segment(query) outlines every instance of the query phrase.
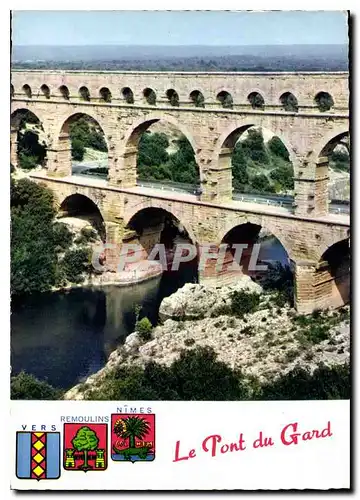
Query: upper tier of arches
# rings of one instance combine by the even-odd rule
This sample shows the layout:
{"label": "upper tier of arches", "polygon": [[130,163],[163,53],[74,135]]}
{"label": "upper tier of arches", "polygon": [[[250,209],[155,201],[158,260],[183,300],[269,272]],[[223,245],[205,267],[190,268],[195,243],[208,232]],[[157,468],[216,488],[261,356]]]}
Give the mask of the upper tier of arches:
{"label": "upper tier of arches", "polygon": [[302,98],[296,95],[296,90],[286,90],[280,93],[272,99],[259,89],[255,88],[250,88],[241,95],[240,99],[232,94],[231,89],[222,88],[207,94],[199,88],[191,88],[187,91],[180,92],[175,88],[165,88],[161,90],[148,87],[145,87],[139,92],[126,85],[117,88],[101,86],[97,89],[90,88],[85,84],[80,86],[76,89],[63,84],[58,87],[52,87],[44,82],[38,89],[26,83],[17,88],[11,83],[11,98],[38,99],[57,99],[97,103],[115,104],[160,107],[217,108],[224,108],[230,110],[240,107],[246,107],[256,112],[262,112],[275,107],[284,112],[295,113],[309,109],[316,110],[320,113],[332,113],[337,105],[336,98],[329,92],[324,89],[314,90],[310,97],[311,106],[308,99],[305,103]]}

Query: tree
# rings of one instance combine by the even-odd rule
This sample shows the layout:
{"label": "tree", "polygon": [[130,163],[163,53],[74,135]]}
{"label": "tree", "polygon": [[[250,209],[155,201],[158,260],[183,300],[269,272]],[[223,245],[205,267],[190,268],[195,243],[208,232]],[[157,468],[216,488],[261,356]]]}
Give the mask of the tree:
{"label": "tree", "polygon": [[271,186],[269,181],[266,175],[262,174],[258,174],[260,175],[257,175],[251,179],[251,186],[255,192],[263,193],[267,192],[269,193],[274,192],[274,188]]}
{"label": "tree", "polygon": [[245,156],[256,162],[268,164],[269,162],[269,157],[265,145],[263,135],[261,130],[250,128],[248,131],[247,136],[242,142],[242,146]]}
{"label": "tree", "polygon": [[[37,132],[32,130],[26,130],[23,132],[18,132],[18,144],[17,149],[19,160],[20,167],[26,170],[29,170],[36,167],[38,165],[44,165],[47,152],[45,145],[39,143],[39,136]],[[26,126],[26,123],[23,124]]]}
{"label": "tree", "polygon": [[275,169],[270,172],[270,178],[275,181],[276,181],[282,191],[293,190],[294,188],[294,183],[292,165],[288,164],[289,165],[282,165]]}
{"label": "tree", "polygon": [[84,143],[79,139],[75,138],[71,140],[71,145],[72,159],[76,161],[82,161],[84,157],[85,151]]}
{"label": "tree", "polygon": [[[150,429],[149,423],[143,418],[139,417],[129,417],[124,421],[120,418],[114,425],[114,431],[117,436],[122,438],[129,439],[129,448],[135,448],[135,438],[142,439],[146,436]],[[125,425],[122,424],[125,423]]]}
{"label": "tree", "polygon": [[55,222],[55,216],[54,199],[52,191],[45,187],[27,179],[15,180],[11,179],[11,294],[19,295],[48,290],[55,284],[59,275],[59,268],[62,264],[58,262],[58,252],[63,251],[71,245],[72,239],[71,234],[63,224]]}
{"label": "tree", "polygon": [[234,187],[237,191],[244,192],[249,182],[249,176],[247,170],[247,163],[243,148],[241,142],[238,142],[235,147],[232,156],[232,168],[234,180]]}
{"label": "tree", "polygon": [[89,248],[85,247],[86,248],[68,249],[66,252],[62,261],[62,265],[65,277],[68,281],[76,283],[81,283],[83,280],[83,274],[90,270],[91,266],[90,261],[90,252]]}
{"label": "tree", "polygon": [[99,440],[95,432],[88,427],[86,426],[80,428],[75,436],[71,442],[74,448],[78,451],[84,451],[84,462],[82,466],[83,469],[87,469],[92,468],[88,463],[88,452],[91,451],[96,450],[98,446]]}
{"label": "tree", "polygon": [[169,156],[166,149],[169,145],[166,135],[157,133],[152,134],[144,133],[139,142],[138,165],[144,165],[153,167],[154,166],[159,166],[162,164],[168,162]]}
{"label": "tree", "polygon": [[50,190],[27,179],[11,182],[11,290],[14,295],[48,290],[54,283],[57,260],[55,249],[52,223],[54,219],[55,212],[53,202],[53,195]]}
{"label": "tree", "polygon": [[289,153],[287,149],[279,137],[275,136],[274,136],[269,140],[267,145],[269,149],[274,155],[279,157],[287,161],[289,161]]}

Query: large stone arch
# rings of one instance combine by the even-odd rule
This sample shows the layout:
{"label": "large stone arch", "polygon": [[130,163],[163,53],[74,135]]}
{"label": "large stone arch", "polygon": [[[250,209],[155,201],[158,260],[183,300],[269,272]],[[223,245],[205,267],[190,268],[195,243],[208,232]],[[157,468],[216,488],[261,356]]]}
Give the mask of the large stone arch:
{"label": "large stone arch", "polygon": [[49,175],[58,177],[69,176],[72,174],[72,166],[71,143],[69,132],[69,125],[82,116],[88,116],[97,123],[103,132],[109,156],[111,146],[109,143],[107,125],[107,121],[102,119],[93,107],[89,109],[85,106],[77,106],[75,112],[73,111],[62,117],[58,121],[53,137],[52,154],[52,159],[48,171]]}
{"label": "large stone arch", "polygon": [[259,111],[253,114],[250,118],[232,122],[224,129],[215,143],[211,162],[214,167],[207,171],[206,185],[205,190],[207,199],[211,201],[214,197],[223,201],[231,199],[233,194],[232,181],[232,155],[237,141],[243,133],[252,127],[260,127],[269,130],[281,140],[288,151],[291,163],[292,161],[294,176],[296,176],[298,162],[296,149],[293,145],[281,126],[282,122],[275,122],[275,127],[270,117]]}
{"label": "large stone arch", "polygon": [[237,140],[245,131],[252,127],[258,127],[265,128],[274,133],[274,135],[278,136],[288,150],[290,159],[294,166],[297,164],[296,147],[282,130],[278,130],[278,125],[274,128],[268,116],[261,113],[257,115],[252,115],[250,120],[242,121],[232,122],[222,133],[216,142],[213,154],[213,162],[217,164],[222,149],[230,146],[234,147]]}
{"label": "large stone arch", "polygon": [[227,218],[225,223],[221,227],[216,245],[220,245],[226,235],[233,229],[241,225],[247,224],[247,223],[260,226],[270,232],[281,244],[291,260],[296,260],[296,255],[291,244],[288,242],[291,240],[291,236],[289,237],[288,233],[279,229],[279,225],[273,224],[268,217],[265,222],[262,217],[255,214],[249,214],[251,213],[245,215],[240,218],[238,216]]}
{"label": "large stone arch", "polygon": [[194,139],[194,134],[175,117],[168,113],[151,113],[144,115],[133,122],[127,131],[121,136],[122,152],[119,159],[119,166],[109,171],[109,179],[112,184],[120,185],[123,187],[133,187],[136,185],[137,173],[137,165],[138,145],[141,135],[153,124],[159,121],[168,122],[179,130],[188,140],[194,150],[195,160],[198,166],[201,180],[201,173],[200,162],[198,156],[198,151],[196,143]]}
{"label": "large stone arch", "polygon": [[321,239],[321,241],[318,246],[317,249],[318,260],[321,260],[322,255],[326,253],[329,248],[333,246],[339,242],[347,239],[350,240],[350,228],[343,226],[345,227],[340,227],[334,228],[334,230],[330,232],[327,232],[325,237]]}
{"label": "large stone arch", "polygon": [[308,155],[306,159],[306,177],[313,182],[308,184],[310,191],[308,198],[312,196],[314,200],[310,211],[315,215],[322,215],[328,213],[329,183],[329,160],[328,156],[334,148],[344,137],[349,136],[349,129],[348,124],[342,124],[335,127],[324,135],[321,140],[310,146]]}
{"label": "large stone arch", "polygon": [[340,307],[350,302],[350,248],[349,239],[345,238],[331,245],[321,256],[314,271],[314,300],[316,308]]}
{"label": "large stone arch", "polygon": [[349,124],[342,124],[335,127],[322,137],[320,141],[318,139],[313,146],[310,157],[316,165],[318,160],[322,157],[327,156],[328,152],[328,147],[343,137],[349,134]]}
{"label": "large stone arch", "polygon": [[44,126],[42,119],[40,118],[41,114],[34,110],[27,106],[23,106],[23,103],[17,103],[20,105],[12,107],[12,112],[10,116],[10,162],[15,168],[18,164],[18,135],[20,128],[21,121],[24,116],[29,113],[37,120],[41,128],[41,138],[39,135],[39,141],[46,143],[47,147],[49,144],[47,130]]}
{"label": "large stone arch", "polygon": [[57,200],[57,217],[60,221],[64,217],[76,217],[85,219],[97,230],[102,241],[105,242],[107,237],[106,230],[106,221],[97,199],[89,193],[85,194],[76,191],[67,193]]}

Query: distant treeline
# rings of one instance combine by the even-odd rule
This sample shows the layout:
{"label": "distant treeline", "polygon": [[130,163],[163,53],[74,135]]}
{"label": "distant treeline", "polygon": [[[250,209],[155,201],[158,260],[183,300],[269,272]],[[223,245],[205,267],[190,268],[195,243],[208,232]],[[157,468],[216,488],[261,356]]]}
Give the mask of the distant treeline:
{"label": "distant treeline", "polygon": [[321,55],[312,54],[311,56],[259,56],[243,55],[187,57],[170,57],[147,59],[115,59],[106,61],[98,59],[83,61],[69,61],[49,60],[17,61],[13,64],[13,68],[24,69],[51,69],[74,70],[94,70],[111,71],[115,70],[154,71],[227,71],[231,72],[248,71],[266,72],[275,71],[348,71],[348,60],[337,54],[325,57]]}

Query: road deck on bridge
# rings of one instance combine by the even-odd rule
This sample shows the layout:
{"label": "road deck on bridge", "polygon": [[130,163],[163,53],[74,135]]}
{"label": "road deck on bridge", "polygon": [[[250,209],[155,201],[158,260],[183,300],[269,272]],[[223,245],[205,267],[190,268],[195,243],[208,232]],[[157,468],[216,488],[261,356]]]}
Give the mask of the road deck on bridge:
{"label": "road deck on bridge", "polygon": [[202,205],[214,206],[247,212],[280,216],[297,219],[319,222],[332,223],[340,225],[350,226],[350,216],[347,214],[335,214],[331,213],[318,217],[311,217],[299,216],[292,213],[289,208],[246,201],[233,200],[220,203],[222,204],[201,201],[197,195],[189,193],[182,193],[169,190],[163,190],[139,186],[128,188],[122,188],[109,184],[106,179],[90,178],[75,175],[59,178],[46,176],[46,172],[39,171],[30,175],[32,178],[77,185],[87,187],[91,187],[115,191],[132,193],[155,198],[177,201],[181,201],[187,203]]}

